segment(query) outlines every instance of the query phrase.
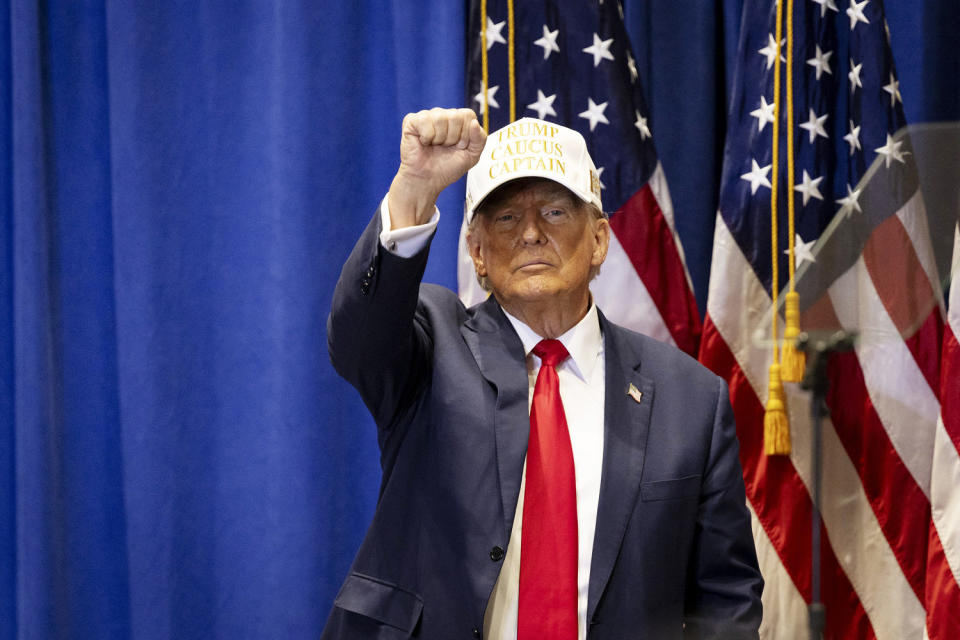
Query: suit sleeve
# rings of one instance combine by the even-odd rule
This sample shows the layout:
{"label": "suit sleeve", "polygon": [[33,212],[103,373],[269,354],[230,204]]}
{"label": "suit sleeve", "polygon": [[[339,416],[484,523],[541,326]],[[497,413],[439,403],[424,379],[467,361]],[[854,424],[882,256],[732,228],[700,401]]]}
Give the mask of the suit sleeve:
{"label": "suit sleeve", "polygon": [[373,218],[353,249],[343,268],[335,289],[327,325],[328,350],[335,370],[358,390],[381,432],[381,441],[400,422],[404,412],[410,408],[429,378],[429,366],[432,343],[429,331],[417,314],[419,286],[426,266],[429,244],[410,258],[405,258],[384,250],[379,241],[381,225],[379,211]]}
{"label": "suit sleeve", "polygon": [[718,378],[716,409],[698,514],[696,542],[691,560],[684,633],[687,638],[736,639],[757,638],[762,614],[761,596],[763,581],[759,570],[746,501],[733,415],[726,384]]}

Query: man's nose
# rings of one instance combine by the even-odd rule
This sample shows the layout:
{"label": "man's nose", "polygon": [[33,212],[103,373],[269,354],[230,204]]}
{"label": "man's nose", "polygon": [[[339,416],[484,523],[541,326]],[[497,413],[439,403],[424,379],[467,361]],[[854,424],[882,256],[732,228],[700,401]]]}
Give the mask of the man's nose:
{"label": "man's nose", "polygon": [[533,244],[541,244],[546,241],[546,237],[541,226],[544,222],[538,212],[529,212],[523,216],[522,222],[521,237],[524,244],[532,245]]}

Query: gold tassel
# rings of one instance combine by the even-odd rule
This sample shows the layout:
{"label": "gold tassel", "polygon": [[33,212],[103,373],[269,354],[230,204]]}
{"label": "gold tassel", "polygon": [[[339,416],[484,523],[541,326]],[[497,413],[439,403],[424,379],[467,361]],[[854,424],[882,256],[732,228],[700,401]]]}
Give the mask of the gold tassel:
{"label": "gold tassel", "polygon": [[791,449],[788,417],[786,411],[784,391],[781,380],[780,365],[775,362],[769,368],[769,386],[764,421],[764,434],[765,450],[767,455],[789,455]]}
{"label": "gold tassel", "polygon": [[784,331],[784,341],[781,360],[781,374],[783,382],[801,382],[806,366],[805,352],[796,349],[796,340],[800,333],[799,320],[799,297],[796,291],[791,291],[786,294],[785,305],[786,325]]}

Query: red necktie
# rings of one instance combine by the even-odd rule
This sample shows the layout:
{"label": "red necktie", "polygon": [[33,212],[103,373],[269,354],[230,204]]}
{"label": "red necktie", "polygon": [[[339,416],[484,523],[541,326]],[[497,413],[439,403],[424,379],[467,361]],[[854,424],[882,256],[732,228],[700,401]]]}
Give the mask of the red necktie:
{"label": "red necktie", "polygon": [[577,640],[578,634],[578,534],[574,461],[567,425],[559,390],[559,380],[555,367],[570,355],[558,340],[543,340],[534,347],[533,353],[543,360],[535,385],[530,417],[531,422],[528,449],[522,522],[518,609],[518,640]]}

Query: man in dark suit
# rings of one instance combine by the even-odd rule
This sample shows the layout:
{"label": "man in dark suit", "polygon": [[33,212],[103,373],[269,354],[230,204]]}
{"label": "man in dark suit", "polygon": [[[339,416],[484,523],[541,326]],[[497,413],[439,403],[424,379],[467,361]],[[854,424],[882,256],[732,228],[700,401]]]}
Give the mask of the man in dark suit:
{"label": "man in dark suit", "polygon": [[[359,390],[377,423],[383,476],[376,514],[324,629],[323,638],[564,638],[753,638],[760,624],[762,581],[755,557],[727,386],[679,350],[609,323],[593,303],[588,284],[606,257],[610,228],[600,208],[599,180],[581,135],[552,123],[525,118],[486,137],[471,110],[433,110],[407,115],[403,125],[400,166],[384,202],[352,252],[338,281],[328,325],[328,345],[335,368]],[[467,172],[468,244],[478,277],[492,295],[483,303],[467,310],[450,290],[420,283],[438,213],[434,204],[439,193]]]}

